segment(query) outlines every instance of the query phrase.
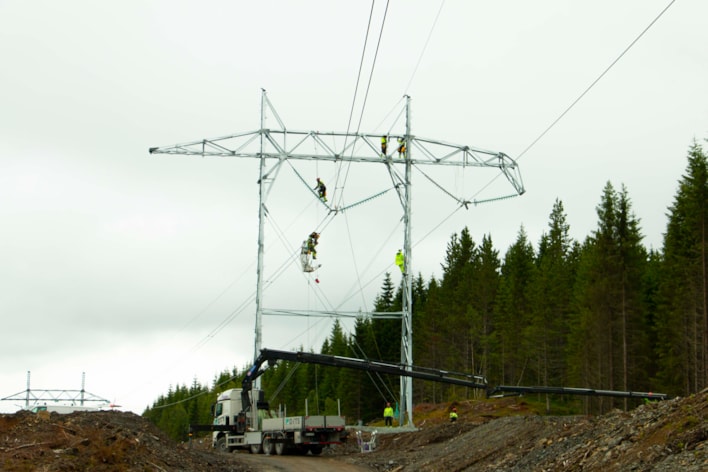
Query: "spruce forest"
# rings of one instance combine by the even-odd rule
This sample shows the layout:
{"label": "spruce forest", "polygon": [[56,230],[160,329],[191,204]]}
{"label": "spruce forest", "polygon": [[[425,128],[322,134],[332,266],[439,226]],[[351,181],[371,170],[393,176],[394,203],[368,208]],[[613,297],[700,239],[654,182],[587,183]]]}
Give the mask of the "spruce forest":
{"label": "spruce forest", "polygon": [[[598,201],[596,228],[582,241],[572,240],[562,201],[557,199],[550,211],[547,229],[535,245],[520,227],[515,241],[503,255],[494,247],[491,234],[475,242],[466,227],[448,240],[441,278],[426,280],[419,274],[413,281],[413,359],[417,366],[485,375],[490,384],[579,387],[611,390],[657,392],[683,397],[708,387],[708,159],[702,146],[695,142],[689,147],[686,168],[668,208],[656,208],[668,216],[661,252],[644,248],[641,224],[633,212],[629,190],[606,183]],[[304,414],[306,398],[310,414],[337,414],[338,400],[349,424],[379,420],[386,401],[398,402],[399,378],[365,372],[281,361],[262,376],[262,387],[271,406],[286,405],[288,415]],[[218,392],[239,386],[248,366],[223,371],[208,387],[195,380],[192,385],[172,387],[143,414],[176,439],[186,439],[189,423],[212,423],[210,408]],[[358,319],[353,333],[347,334],[336,321],[320,353],[399,363],[401,320]],[[578,413],[604,413],[613,408],[631,408],[635,401],[602,397],[567,397],[537,396],[551,409],[562,404],[563,410]],[[432,382],[415,380],[413,404],[443,402],[484,397],[484,392]],[[374,311],[400,311],[402,290],[387,273],[375,301]]]}

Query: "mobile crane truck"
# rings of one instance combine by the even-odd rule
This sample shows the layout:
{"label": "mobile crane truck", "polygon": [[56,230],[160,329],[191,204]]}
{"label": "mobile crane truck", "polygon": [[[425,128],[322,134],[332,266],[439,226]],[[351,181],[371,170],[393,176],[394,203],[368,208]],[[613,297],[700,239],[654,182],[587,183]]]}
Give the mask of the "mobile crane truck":
{"label": "mobile crane truck", "polygon": [[252,387],[253,381],[264,372],[258,369],[265,360],[273,362],[277,358],[261,355],[247,373],[241,388],[229,389],[219,394],[213,407],[214,421],[212,425],[190,425],[190,432],[203,431],[212,431],[213,446],[217,449],[230,452],[236,449],[247,449],[251,452],[282,455],[287,451],[303,454],[310,453],[314,455],[320,454],[325,446],[343,444],[348,434],[345,428],[345,417],[338,415],[316,415],[288,416],[282,411],[275,417],[270,417],[269,403],[264,400],[264,391]]}
{"label": "mobile crane truck", "polygon": [[643,398],[653,400],[664,400],[668,398],[666,394],[646,392],[629,392],[576,388],[539,386],[535,387],[501,385],[490,387],[485,377],[471,374],[336,356],[303,352],[297,352],[262,349],[254,364],[247,372],[242,383],[242,388],[226,390],[217,397],[217,403],[213,406],[214,420],[213,425],[190,425],[190,432],[203,431],[213,431],[213,447],[230,452],[238,448],[250,449],[252,453],[282,454],[289,450],[301,453],[320,454],[325,446],[344,443],[348,434],[345,428],[345,418],[339,415],[295,416],[289,417],[280,412],[276,418],[269,418],[270,412],[262,390],[252,388],[253,381],[266,371],[260,367],[266,362],[270,365],[283,360],[405,376],[413,378],[469,387],[486,391],[487,397],[508,393],[520,395],[534,393]]}

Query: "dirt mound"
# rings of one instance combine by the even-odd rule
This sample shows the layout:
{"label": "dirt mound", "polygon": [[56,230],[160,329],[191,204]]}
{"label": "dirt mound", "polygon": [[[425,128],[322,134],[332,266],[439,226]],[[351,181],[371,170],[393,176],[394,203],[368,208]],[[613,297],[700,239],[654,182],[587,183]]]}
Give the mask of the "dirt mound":
{"label": "dirt mound", "polygon": [[25,411],[9,415],[0,415],[0,471],[67,471],[84,470],[107,471],[239,471],[252,470],[239,464],[236,456],[192,449],[171,440],[151,423],[136,414],[115,411],[79,412],[64,415],[42,412],[35,414]]}
{"label": "dirt mound", "polygon": [[[347,444],[326,450],[322,457],[298,457],[291,460],[309,460],[307,468],[314,470],[366,470],[382,472],[419,471],[563,471],[572,470],[595,471],[708,471],[708,391],[688,398],[647,404],[629,412],[616,411],[599,417],[573,416],[539,416],[520,398],[456,403],[460,419],[452,424],[447,419],[447,405],[417,405],[416,411],[421,419],[418,431],[402,433],[398,428],[379,427],[378,446],[372,453],[360,453],[353,433]],[[124,471],[229,471],[303,470],[303,462],[290,464],[285,457],[226,453],[175,443],[144,418],[130,412],[79,412],[66,415],[20,412],[10,415],[0,415],[0,471],[71,471],[75,470]]]}
{"label": "dirt mound", "polygon": [[[629,412],[616,411],[600,417],[575,416],[571,417],[530,416],[522,399],[493,402],[478,402],[474,404],[457,404],[460,418],[455,424],[444,421],[441,414],[439,420],[421,424],[421,432],[394,434],[379,434],[378,449],[372,453],[351,455],[345,460],[378,471],[492,471],[563,471],[572,470],[595,471],[708,471],[708,392],[688,398],[647,404]],[[515,417],[506,414],[515,409],[519,412]]]}

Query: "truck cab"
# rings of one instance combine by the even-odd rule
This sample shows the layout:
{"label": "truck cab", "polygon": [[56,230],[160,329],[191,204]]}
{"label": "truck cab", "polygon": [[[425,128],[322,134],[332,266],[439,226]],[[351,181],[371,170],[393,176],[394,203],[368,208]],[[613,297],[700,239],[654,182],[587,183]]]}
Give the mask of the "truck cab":
{"label": "truck cab", "polygon": [[229,427],[227,431],[213,431],[213,444],[216,449],[231,450],[237,447],[242,447],[256,442],[260,443],[261,420],[262,415],[258,407],[268,409],[267,403],[264,402],[264,394],[262,390],[253,389],[248,392],[248,396],[250,407],[249,411],[243,411],[243,389],[234,387],[219,394],[213,408],[214,419],[212,424]]}

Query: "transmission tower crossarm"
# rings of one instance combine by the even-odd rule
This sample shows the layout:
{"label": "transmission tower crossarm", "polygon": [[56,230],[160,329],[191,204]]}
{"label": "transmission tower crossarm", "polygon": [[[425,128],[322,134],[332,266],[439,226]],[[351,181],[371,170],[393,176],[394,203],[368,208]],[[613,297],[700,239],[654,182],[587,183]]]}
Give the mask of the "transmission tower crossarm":
{"label": "transmission tower crossarm", "polygon": [[343,311],[339,310],[304,310],[282,309],[269,309],[263,308],[263,315],[268,316],[291,316],[314,317],[347,318],[360,318],[383,319],[401,319],[404,313],[400,311],[386,312]]}
{"label": "transmission tower crossarm", "polygon": [[[306,160],[356,161],[383,162],[378,143],[381,134],[268,129],[264,129],[166,146],[148,148],[151,154],[194,155],[221,157],[261,157],[261,152],[265,158],[282,158]],[[410,159],[413,165],[441,165],[471,167],[486,167],[516,169],[519,165],[505,153],[464,145],[414,136],[401,137],[407,139],[407,145],[416,149],[416,158]],[[393,158],[387,156],[393,164],[403,164],[404,159]],[[264,136],[264,148],[260,150],[258,138]]]}

